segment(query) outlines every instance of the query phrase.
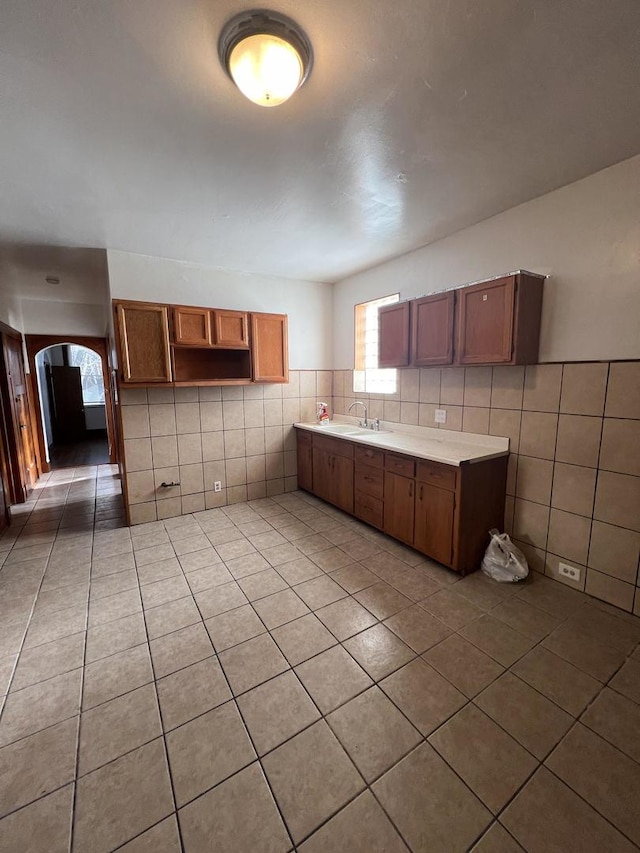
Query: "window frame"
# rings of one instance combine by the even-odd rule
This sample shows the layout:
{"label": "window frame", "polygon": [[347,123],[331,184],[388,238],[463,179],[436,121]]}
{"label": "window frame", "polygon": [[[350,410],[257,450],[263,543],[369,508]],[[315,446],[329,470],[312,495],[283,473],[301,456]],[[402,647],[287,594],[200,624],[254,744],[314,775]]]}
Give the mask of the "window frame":
{"label": "window frame", "polygon": [[[354,367],[352,380],[353,392],[383,398],[397,396],[399,380],[396,368],[384,368],[367,366],[367,358],[371,359],[371,352],[366,352],[367,344],[371,345],[371,340],[366,340],[371,331],[367,324],[367,309],[375,305],[375,316],[378,317],[378,309],[385,305],[397,304],[400,300],[400,293],[397,292],[359,303],[354,305]],[[376,363],[378,345],[379,327],[375,327],[375,343]],[[390,386],[393,381],[393,389],[385,390],[385,385]]]}

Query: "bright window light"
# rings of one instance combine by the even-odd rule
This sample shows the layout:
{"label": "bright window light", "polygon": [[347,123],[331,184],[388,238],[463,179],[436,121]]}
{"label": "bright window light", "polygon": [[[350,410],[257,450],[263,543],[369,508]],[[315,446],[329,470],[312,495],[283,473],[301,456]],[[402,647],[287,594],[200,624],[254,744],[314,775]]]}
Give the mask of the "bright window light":
{"label": "bright window light", "polygon": [[379,336],[378,319],[378,309],[383,306],[399,302],[399,292],[382,298],[359,304],[355,306],[355,354],[354,391],[363,393],[392,394],[396,392],[397,384],[397,370],[393,368],[378,368],[378,340]]}

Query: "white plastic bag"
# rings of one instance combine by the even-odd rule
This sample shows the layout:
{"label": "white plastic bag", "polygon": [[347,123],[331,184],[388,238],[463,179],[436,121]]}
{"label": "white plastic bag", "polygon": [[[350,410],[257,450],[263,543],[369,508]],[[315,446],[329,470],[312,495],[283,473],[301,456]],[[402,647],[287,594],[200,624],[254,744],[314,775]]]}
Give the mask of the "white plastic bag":
{"label": "white plastic bag", "polygon": [[500,534],[497,529],[489,530],[491,541],[485,553],[481,566],[482,571],[488,576],[499,582],[518,582],[527,577],[529,572],[527,561],[523,553],[511,542],[510,538],[506,533]]}

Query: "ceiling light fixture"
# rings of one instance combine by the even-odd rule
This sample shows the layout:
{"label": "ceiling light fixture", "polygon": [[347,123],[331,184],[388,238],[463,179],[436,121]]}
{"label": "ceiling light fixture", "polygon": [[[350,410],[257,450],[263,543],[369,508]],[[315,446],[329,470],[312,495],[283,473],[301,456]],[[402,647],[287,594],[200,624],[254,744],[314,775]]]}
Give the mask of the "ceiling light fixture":
{"label": "ceiling light fixture", "polygon": [[311,45],[305,33],[290,19],[278,13],[265,10],[243,12],[229,20],[222,30],[218,45],[220,60],[224,68],[240,90],[248,99],[261,106],[276,106],[288,100],[307,78],[312,67],[313,57]]}

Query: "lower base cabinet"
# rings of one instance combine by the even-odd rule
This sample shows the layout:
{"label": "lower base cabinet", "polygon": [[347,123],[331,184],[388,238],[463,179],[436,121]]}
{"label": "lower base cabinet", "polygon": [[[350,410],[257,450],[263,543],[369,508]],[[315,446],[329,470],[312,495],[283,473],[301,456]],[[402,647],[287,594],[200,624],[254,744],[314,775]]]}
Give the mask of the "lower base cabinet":
{"label": "lower base cabinet", "polygon": [[298,487],[312,493],[461,574],[466,574],[478,569],[489,539],[488,530],[494,527],[503,528],[507,470],[507,456],[455,466],[419,459],[403,454],[375,449],[343,439],[332,438],[297,429]]}

